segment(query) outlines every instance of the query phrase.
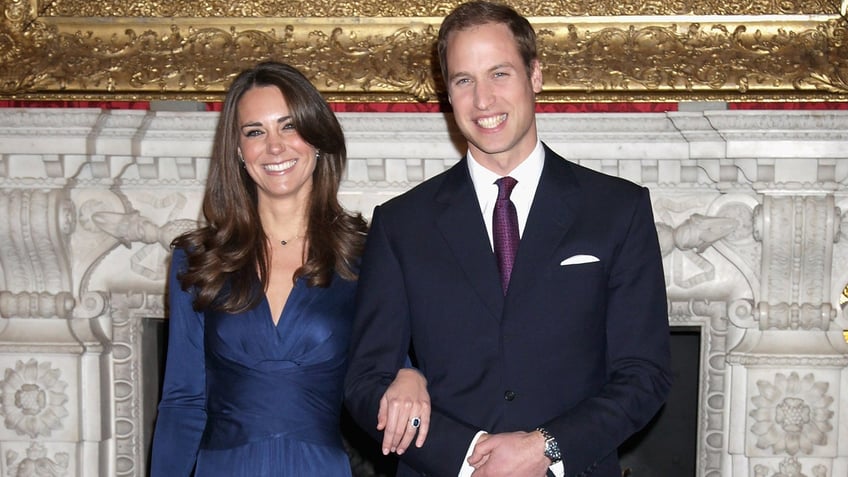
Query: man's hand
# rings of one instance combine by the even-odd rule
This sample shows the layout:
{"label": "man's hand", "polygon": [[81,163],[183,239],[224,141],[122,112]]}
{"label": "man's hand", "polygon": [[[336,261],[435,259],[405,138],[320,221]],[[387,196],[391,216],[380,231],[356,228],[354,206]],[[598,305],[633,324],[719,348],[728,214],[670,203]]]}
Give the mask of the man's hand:
{"label": "man's hand", "polygon": [[[397,376],[381,398],[379,407],[377,429],[385,431],[382,446],[382,451],[385,456],[394,451],[398,454],[403,454],[417,434],[416,447],[421,447],[424,443],[428,433],[430,418],[430,399],[426,388],[427,384],[426,380],[420,372],[411,368],[399,369]],[[418,418],[419,427],[415,428],[411,425],[412,418]]]}
{"label": "man's hand", "polygon": [[537,431],[531,432],[518,432],[482,435],[477,442],[471,455],[468,459],[468,463],[475,468],[472,477],[524,476],[533,477],[544,477],[552,462],[544,455],[545,441],[541,433]]}

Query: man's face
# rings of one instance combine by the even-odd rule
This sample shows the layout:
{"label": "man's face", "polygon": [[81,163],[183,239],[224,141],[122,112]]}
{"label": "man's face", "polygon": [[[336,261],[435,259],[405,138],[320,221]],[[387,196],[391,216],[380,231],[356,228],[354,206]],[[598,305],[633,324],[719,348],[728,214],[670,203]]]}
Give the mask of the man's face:
{"label": "man's face", "polygon": [[458,126],[468,142],[472,155],[486,167],[498,173],[508,173],[531,153],[537,142],[535,119],[535,94],[541,91],[542,77],[538,61],[533,62],[529,78],[512,33],[505,24],[488,23],[452,33],[448,39],[446,55],[448,92]]}

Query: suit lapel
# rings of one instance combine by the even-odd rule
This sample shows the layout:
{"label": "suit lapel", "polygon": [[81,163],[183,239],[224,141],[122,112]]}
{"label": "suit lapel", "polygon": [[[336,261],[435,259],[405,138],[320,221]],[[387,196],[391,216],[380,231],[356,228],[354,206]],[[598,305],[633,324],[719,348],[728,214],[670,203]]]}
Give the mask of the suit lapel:
{"label": "suit lapel", "polygon": [[498,271],[478,202],[466,163],[467,159],[463,159],[449,171],[441,188],[436,195],[436,201],[442,208],[436,219],[437,227],[447,243],[470,285],[498,320],[502,313],[504,299]]}
{"label": "suit lapel", "polygon": [[514,295],[538,280],[545,265],[556,258],[554,255],[581,207],[579,189],[576,179],[567,161],[545,146],[545,163],[520,244],[510,282],[509,295]]}

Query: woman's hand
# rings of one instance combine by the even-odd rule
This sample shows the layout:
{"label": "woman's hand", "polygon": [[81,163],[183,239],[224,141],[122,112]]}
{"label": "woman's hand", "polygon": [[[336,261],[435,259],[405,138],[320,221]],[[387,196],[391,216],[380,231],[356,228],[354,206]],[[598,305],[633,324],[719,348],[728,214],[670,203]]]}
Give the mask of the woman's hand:
{"label": "woman's hand", "polygon": [[[404,368],[399,370],[397,376],[387,389],[380,401],[377,429],[385,431],[381,450],[385,456],[394,451],[399,455],[403,454],[417,434],[416,447],[421,447],[424,443],[428,432],[430,420],[430,397],[426,387],[427,383],[423,375],[417,370],[413,368]],[[418,426],[414,426],[416,418]]]}

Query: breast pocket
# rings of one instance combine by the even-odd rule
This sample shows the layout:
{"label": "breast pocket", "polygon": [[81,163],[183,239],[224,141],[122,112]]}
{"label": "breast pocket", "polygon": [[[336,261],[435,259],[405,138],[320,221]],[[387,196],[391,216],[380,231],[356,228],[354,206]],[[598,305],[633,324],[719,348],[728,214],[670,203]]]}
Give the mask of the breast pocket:
{"label": "breast pocket", "polygon": [[572,311],[597,312],[603,304],[603,299],[606,295],[607,281],[604,268],[600,262],[589,262],[569,265],[555,265],[550,274],[551,296],[564,300]]}
{"label": "breast pocket", "polygon": [[[591,280],[600,280],[604,272],[604,268],[599,260],[593,261],[585,261],[577,263],[555,264],[551,270],[551,279],[558,281],[562,281],[579,280],[585,278]],[[565,261],[571,260],[567,258]]]}

